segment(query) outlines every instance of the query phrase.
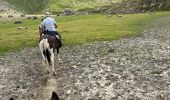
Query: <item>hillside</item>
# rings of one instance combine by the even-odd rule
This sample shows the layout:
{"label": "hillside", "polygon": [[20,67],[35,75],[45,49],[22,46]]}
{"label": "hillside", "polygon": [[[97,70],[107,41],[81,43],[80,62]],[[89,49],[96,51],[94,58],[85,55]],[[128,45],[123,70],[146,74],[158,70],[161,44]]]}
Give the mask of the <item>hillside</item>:
{"label": "hillside", "polygon": [[11,13],[9,14],[13,13],[17,13],[15,10],[11,9],[11,8],[7,2],[1,1],[0,2],[0,14],[6,14]]}
{"label": "hillside", "polygon": [[50,0],[48,7],[52,12],[60,12],[64,10],[66,8],[70,8],[74,10],[86,9],[99,7],[111,4],[112,3],[120,2],[123,0]]}
{"label": "hillside", "polygon": [[[27,14],[36,14],[44,12],[45,10],[49,10],[50,11],[54,14],[61,13],[67,8],[69,8],[69,11],[71,11],[71,13],[75,13],[75,11],[81,12],[94,13],[103,13],[107,14],[124,13],[139,13],[151,11],[169,10],[170,8],[170,1],[168,0],[127,0],[21,0],[3,0],[7,3],[0,4],[3,5],[9,3],[12,8],[16,10],[20,11]],[[3,6],[0,9],[0,11],[4,9],[2,9]]]}
{"label": "hillside", "polygon": [[38,13],[42,12],[42,11],[47,9],[54,13],[59,12],[64,12],[62,11],[66,8],[70,8],[74,10],[85,9],[89,8],[93,8],[101,6],[107,5],[111,3],[119,2],[122,0],[21,0],[23,1],[19,0],[3,0],[7,2],[16,9],[23,12],[28,13]]}
{"label": "hillside", "polygon": [[12,8],[19,11],[26,13],[38,13],[39,12],[46,7],[46,4],[48,4],[48,0],[3,0],[8,3],[9,3]]}

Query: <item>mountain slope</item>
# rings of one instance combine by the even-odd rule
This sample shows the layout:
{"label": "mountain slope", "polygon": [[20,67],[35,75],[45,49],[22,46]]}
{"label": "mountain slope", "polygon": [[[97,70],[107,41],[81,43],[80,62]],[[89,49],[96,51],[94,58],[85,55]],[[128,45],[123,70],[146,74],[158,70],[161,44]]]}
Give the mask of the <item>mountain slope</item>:
{"label": "mountain slope", "polygon": [[113,3],[123,1],[121,0],[50,0],[48,7],[52,12],[61,12],[66,8],[70,8],[75,10],[84,9],[90,8],[94,8],[106,5]]}
{"label": "mountain slope", "polygon": [[13,6],[14,6],[14,8],[20,11],[22,11],[28,13],[39,13],[47,9],[54,13],[59,12],[64,12],[62,11],[66,8],[70,8],[75,10],[82,9],[91,8],[95,8],[99,6],[101,6],[108,5],[108,4],[121,1],[122,0],[21,0],[23,1],[19,0],[4,0],[7,2]]}
{"label": "mountain slope", "polygon": [[0,14],[6,14],[10,13],[8,14],[16,13],[16,11],[10,8],[9,4],[7,2],[1,1],[0,2]]}
{"label": "mountain slope", "polygon": [[25,13],[39,13],[41,10],[46,8],[46,4],[48,4],[48,0],[3,0],[9,3],[13,8],[19,11],[21,11]]}

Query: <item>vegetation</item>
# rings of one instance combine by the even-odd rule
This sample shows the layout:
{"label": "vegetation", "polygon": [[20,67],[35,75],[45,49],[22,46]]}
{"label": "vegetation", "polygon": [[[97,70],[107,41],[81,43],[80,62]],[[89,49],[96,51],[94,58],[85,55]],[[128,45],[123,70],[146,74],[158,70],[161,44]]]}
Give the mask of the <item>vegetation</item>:
{"label": "vegetation", "polygon": [[44,10],[47,9],[54,13],[59,12],[64,12],[62,11],[66,8],[70,8],[75,10],[89,8],[94,8],[98,6],[101,6],[116,2],[120,2],[122,0],[103,0],[105,1],[101,0],[4,0],[6,1],[13,6],[18,10],[23,11],[26,13],[39,13]]}
{"label": "vegetation", "polygon": [[[133,36],[137,35],[137,33],[143,30],[145,25],[147,23],[163,16],[169,16],[170,14],[170,13],[166,12],[162,13],[154,14],[130,14],[122,15],[122,17],[112,16],[113,17],[102,15],[89,15],[69,16],[62,16],[56,17],[56,19],[58,23],[58,30],[61,34],[63,39],[64,45],[71,45],[80,44],[93,41],[109,40],[118,39],[122,37]],[[42,20],[36,21],[38,20],[27,19],[23,19],[23,24],[13,24],[13,22],[5,22],[1,21],[0,24],[0,45],[0,53],[12,50],[16,50],[24,46],[38,46],[38,40],[39,36],[38,31],[38,26],[41,21]],[[16,28],[21,26],[24,27],[28,27],[28,29],[18,29]]]}
{"label": "vegetation", "polygon": [[22,11],[28,13],[37,13],[41,11],[42,9],[46,8],[47,3],[48,5],[48,0],[4,0],[10,4],[16,9],[20,11]]}
{"label": "vegetation", "polygon": [[66,8],[70,8],[74,10],[86,9],[99,7],[102,6],[117,2],[121,2],[123,0],[50,0],[49,6],[48,6],[51,11],[55,13],[58,12],[64,12],[62,11]]}
{"label": "vegetation", "polygon": [[[88,11],[89,13],[93,12],[94,13],[104,13],[108,14],[121,13],[137,13],[151,11],[166,10],[170,10],[170,1],[168,0],[5,0],[15,8],[26,13],[43,13],[41,12],[45,10],[49,10],[54,14],[59,13],[64,11],[65,8],[69,8],[76,11]],[[97,8],[99,9],[96,9]]]}
{"label": "vegetation", "polygon": [[123,13],[123,14],[127,13],[125,14],[134,13],[139,13],[150,12],[161,11],[170,10],[170,0],[122,0],[122,2],[120,3],[111,3],[111,4],[100,7],[98,8],[100,9],[92,9],[88,12],[96,13],[111,14],[118,14]]}
{"label": "vegetation", "polygon": [[162,10],[169,9],[170,7],[170,1],[168,0],[124,0],[124,2],[131,4],[129,5],[134,5],[134,4],[137,6],[133,6],[137,9],[139,9],[145,11],[153,11]]}

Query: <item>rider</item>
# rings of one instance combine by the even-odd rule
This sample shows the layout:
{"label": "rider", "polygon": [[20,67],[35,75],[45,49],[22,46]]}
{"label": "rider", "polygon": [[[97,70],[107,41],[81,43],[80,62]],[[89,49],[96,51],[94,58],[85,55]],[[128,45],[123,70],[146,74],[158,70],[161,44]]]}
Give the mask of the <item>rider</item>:
{"label": "rider", "polygon": [[[56,21],[52,18],[50,16],[50,12],[45,12],[45,17],[42,22],[40,26],[44,29],[43,32],[43,34],[48,34],[55,35],[57,39],[59,39],[61,43],[61,37],[61,36],[59,32],[57,32],[55,28],[57,28],[57,26]],[[62,42],[61,45],[62,47]],[[58,38],[58,36],[59,36],[59,37]]]}

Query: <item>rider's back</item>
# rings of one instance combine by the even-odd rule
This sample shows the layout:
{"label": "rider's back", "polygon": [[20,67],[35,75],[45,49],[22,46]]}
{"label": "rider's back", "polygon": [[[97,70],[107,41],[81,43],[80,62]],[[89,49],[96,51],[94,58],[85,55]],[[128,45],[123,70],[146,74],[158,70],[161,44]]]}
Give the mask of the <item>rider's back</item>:
{"label": "rider's back", "polygon": [[54,19],[50,17],[46,17],[43,21],[43,26],[45,26],[45,29],[49,31],[56,31],[55,26],[56,23]]}

